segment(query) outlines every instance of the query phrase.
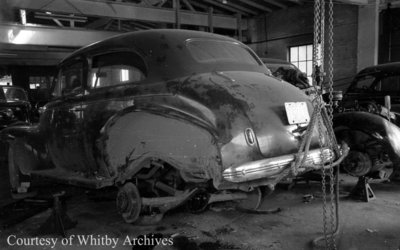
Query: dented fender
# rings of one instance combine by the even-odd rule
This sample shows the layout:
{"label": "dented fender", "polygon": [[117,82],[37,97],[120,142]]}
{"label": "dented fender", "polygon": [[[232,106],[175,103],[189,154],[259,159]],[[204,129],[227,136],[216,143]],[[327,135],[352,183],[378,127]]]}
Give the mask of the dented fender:
{"label": "dented fender", "polygon": [[149,112],[149,110],[126,110],[112,117],[100,131],[100,136],[97,141],[97,149],[102,157],[102,161],[106,166],[111,176],[117,182],[122,182],[133,177],[137,173],[153,159],[159,159],[166,162],[175,167],[181,172],[181,176],[187,181],[202,182],[209,179],[221,179],[221,168],[219,150],[215,136],[210,130],[182,117],[171,116],[171,114],[163,113]]}
{"label": "dented fender", "polygon": [[[356,111],[358,112],[348,112],[337,114],[334,117],[333,122],[335,133],[339,141],[341,138],[341,133],[346,130],[362,132],[364,134],[375,139],[387,147],[392,155],[393,156],[398,159],[400,159],[400,128],[386,119],[380,116],[366,112]],[[352,144],[360,143],[358,141],[353,141]]]}

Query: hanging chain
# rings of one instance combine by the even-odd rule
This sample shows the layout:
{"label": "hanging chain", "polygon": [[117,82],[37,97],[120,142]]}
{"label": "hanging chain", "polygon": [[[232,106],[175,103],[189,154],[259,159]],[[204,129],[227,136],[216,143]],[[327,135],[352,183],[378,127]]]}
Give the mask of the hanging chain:
{"label": "hanging chain", "polygon": [[[329,96],[328,113],[330,126],[333,126],[332,122],[333,120],[333,1],[329,0],[329,10],[328,41],[328,72]],[[330,185],[331,219],[331,233],[330,238],[331,236],[332,249],[336,249],[335,234],[334,236],[335,229],[335,212],[338,208],[335,203],[334,186],[335,178],[332,165],[332,160],[330,160],[330,169],[329,167],[330,175]],[[332,137],[328,136],[329,140],[330,140],[329,145],[333,151],[333,146]],[[337,175],[336,178],[340,178]],[[339,188],[338,186],[335,188]]]}
{"label": "hanging chain", "polygon": [[[314,72],[313,75],[313,82],[314,88],[317,93],[319,92],[317,88],[321,80],[320,75],[321,66],[319,62],[324,63],[319,56],[322,55],[320,48],[324,48],[323,43],[324,42],[321,38],[321,24],[323,23],[321,13],[321,0],[315,0],[314,5],[314,35],[313,58],[313,68]],[[323,211],[323,232],[325,243],[325,248],[329,247],[328,243],[327,234],[327,226],[326,195],[326,177],[325,170],[322,166],[321,172],[322,171],[322,187]],[[314,110],[318,115],[317,119],[318,121],[318,129],[320,149],[321,151],[320,153],[323,161],[324,161],[323,156],[324,157],[322,146],[324,144],[322,134],[323,136],[322,126],[320,116],[322,102],[321,97],[318,93],[315,100]]]}
{"label": "hanging chain", "polygon": [[324,61],[325,55],[325,13],[325,0],[320,0],[320,9],[321,7],[320,14],[320,38],[320,56],[319,54],[320,59],[320,63],[321,81],[321,85],[322,87],[323,78],[325,70],[325,65]]}
{"label": "hanging chain", "polygon": [[321,21],[320,10],[320,0],[315,0],[314,5],[314,36],[313,57],[313,85],[315,89],[316,89],[319,80],[318,77],[318,66],[319,68],[318,62],[319,48],[318,44],[320,43],[320,25]]}
{"label": "hanging chain", "polygon": [[[333,109],[333,4],[332,0],[329,0],[328,11],[328,49],[327,58],[328,63],[327,72],[328,70],[327,78],[329,86],[329,101],[326,111],[325,104],[322,99],[321,95],[318,95],[314,101],[315,105],[315,111],[318,115],[318,124],[319,141],[322,159],[324,160],[323,147],[327,145],[334,153],[334,139],[332,139],[330,134],[326,142],[323,137],[326,132],[323,128],[323,119],[321,114],[323,110],[327,117],[325,125],[332,129]],[[314,72],[313,77],[315,89],[320,93],[322,93],[322,85],[325,69],[324,65],[325,53],[325,0],[315,0],[314,6],[315,10],[314,23],[314,36],[313,59],[313,66]],[[329,162],[330,166],[328,171],[330,188],[330,212],[328,216],[326,181],[327,175],[325,168],[321,165],[321,170],[322,174],[321,178],[323,207],[323,228],[325,244],[325,249],[336,249],[335,236],[335,225],[338,225],[338,218],[335,218],[335,213],[337,216],[338,208],[335,203],[334,182],[335,184],[334,170],[332,166],[334,160],[330,158]],[[321,86],[321,90],[318,90],[316,85]]]}

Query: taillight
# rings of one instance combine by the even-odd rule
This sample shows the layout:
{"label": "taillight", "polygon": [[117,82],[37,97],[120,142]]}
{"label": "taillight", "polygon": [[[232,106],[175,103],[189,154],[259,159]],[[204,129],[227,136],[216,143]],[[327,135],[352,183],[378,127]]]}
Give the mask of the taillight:
{"label": "taillight", "polygon": [[252,129],[250,128],[246,128],[244,134],[245,132],[245,138],[247,143],[251,146],[253,146],[256,142],[255,134],[254,133]]}

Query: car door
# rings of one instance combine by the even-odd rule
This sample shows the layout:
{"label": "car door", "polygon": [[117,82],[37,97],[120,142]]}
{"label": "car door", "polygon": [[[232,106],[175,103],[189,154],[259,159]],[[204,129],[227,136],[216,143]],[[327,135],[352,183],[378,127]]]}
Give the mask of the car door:
{"label": "car door", "polygon": [[83,125],[85,132],[84,137],[86,148],[88,164],[97,174],[97,178],[113,176],[104,164],[103,165],[101,152],[96,152],[95,150],[100,134],[102,128],[109,118],[121,110],[131,106],[134,104],[133,94],[137,88],[137,84],[142,83],[146,78],[146,69],[144,61],[137,53],[130,51],[115,51],[98,54],[91,57],[90,69],[88,71],[88,79],[82,103],[83,111]]}
{"label": "car door", "polygon": [[82,98],[84,91],[83,86],[86,80],[86,68],[87,63],[81,58],[76,58],[61,66],[58,77],[57,84],[54,94],[55,98],[49,106],[50,115],[48,149],[53,162],[57,167],[74,172],[87,172],[85,165],[84,141],[83,136],[84,132],[82,127],[83,119]]}

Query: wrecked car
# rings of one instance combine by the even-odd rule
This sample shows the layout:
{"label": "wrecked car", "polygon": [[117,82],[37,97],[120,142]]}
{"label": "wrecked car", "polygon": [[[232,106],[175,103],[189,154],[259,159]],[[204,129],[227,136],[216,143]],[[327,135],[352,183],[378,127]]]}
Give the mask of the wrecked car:
{"label": "wrecked car", "polygon": [[0,130],[9,126],[24,123],[29,123],[31,114],[30,115],[31,109],[31,105],[28,99],[28,96],[26,92],[23,88],[11,86],[0,86]]}
{"label": "wrecked car", "polygon": [[285,81],[290,83],[295,86],[301,89],[307,89],[311,87],[311,86],[308,79],[306,74],[298,69],[296,66],[289,62],[284,60],[271,58],[260,58],[263,62],[271,72],[272,75]]}
{"label": "wrecked car", "polygon": [[[39,177],[87,188],[98,189],[113,186],[118,187],[117,208],[126,222],[132,223],[138,220],[141,215],[162,214],[172,208],[187,203],[193,211],[202,210],[211,202],[244,198],[246,193],[262,186],[273,187],[279,180],[280,174],[294,163],[300,142],[306,131],[313,109],[310,99],[296,87],[270,76],[266,67],[251,49],[234,39],[210,33],[182,30],[150,30],[124,34],[88,46],[78,50],[60,63],[58,76],[52,89],[52,99],[46,104],[38,125],[13,127],[3,131],[2,136],[9,141],[9,166],[13,191],[18,192],[22,178]],[[324,146],[327,142],[326,128],[322,126],[320,132],[316,128],[312,131],[309,142],[310,148],[307,155],[301,154],[303,164],[299,169],[299,173],[307,171],[306,166],[319,166],[335,159],[337,155],[329,148]]]}
{"label": "wrecked car", "polygon": [[375,176],[379,178],[386,179],[392,175],[393,170],[398,171],[400,152],[400,86],[400,63],[389,63],[368,67],[360,71],[355,77],[345,93],[341,105],[340,111],[334,117],[333,121],[336,137],[347,142],[351,149],[348,156],[343,163],[343,168],[349,173],[355,176]]}

